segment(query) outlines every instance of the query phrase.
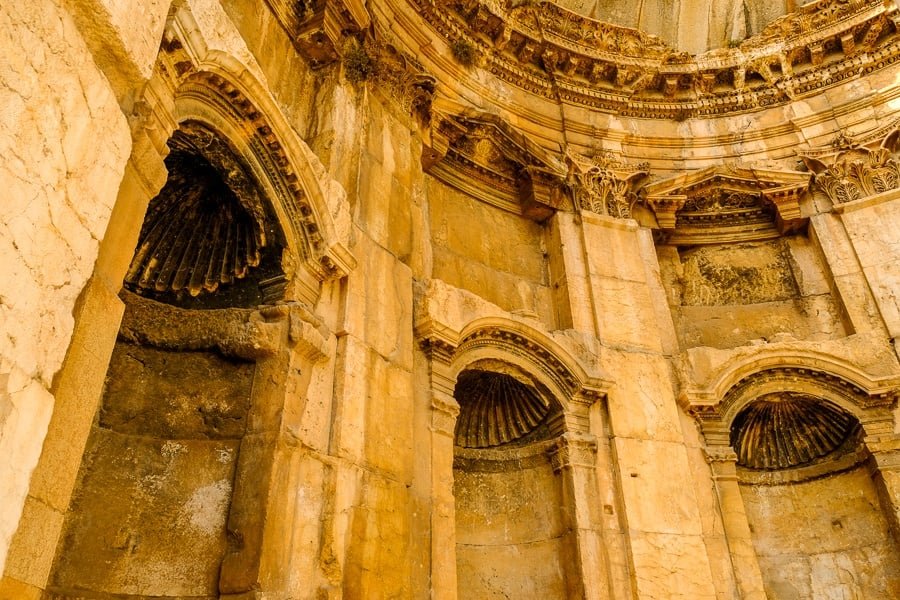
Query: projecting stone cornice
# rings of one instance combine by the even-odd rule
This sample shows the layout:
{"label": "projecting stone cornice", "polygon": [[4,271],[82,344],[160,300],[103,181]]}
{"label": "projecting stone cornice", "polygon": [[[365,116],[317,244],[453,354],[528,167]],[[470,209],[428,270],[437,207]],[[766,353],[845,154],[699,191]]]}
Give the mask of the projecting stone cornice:
{"label": "projecting stone cornice", "polygon": [[819,0],[773,22],[764,31],[731,48],[716,49],[696,56],[672,49],[657,38],[637,30],[596,21],[568,11],[550,2],[521,3],[508,0],[408,0],[417,13],[446,40],[460,62],[476,65],[498,78],[539,96],[630,117],[680,119],[744,112],[782,104],[895,63],[900,53],[900,39],[897,35],[895,4],[879,0]]}
{"label": "projecting stone cornice", "polygon": [[712,167],[675,176],[646,186],[643,190],[645,201],[656,214],[657,221],[669,244],[688,245],[770,239],[799,228],[805,223],[800,211],[800,199],[809,187],[810,173],[790,171],[752,168],[736,165],[725,165]]}

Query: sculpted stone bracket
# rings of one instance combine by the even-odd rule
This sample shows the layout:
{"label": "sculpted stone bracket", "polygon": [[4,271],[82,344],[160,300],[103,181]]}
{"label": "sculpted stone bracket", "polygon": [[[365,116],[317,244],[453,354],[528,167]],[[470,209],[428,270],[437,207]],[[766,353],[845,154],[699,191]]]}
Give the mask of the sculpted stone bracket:
{"label": "sculpted stone bracket", "polygon": [[880,139],[871,134],[854,138],[841,134],[829,146],[813,149],[800,155],[807,167],[814,173],[813,188],[828,197],[836,207],[879,194],[900,189],[900,163],[897,158],[897,151],[900,146],[900,130],[894,121],[885,135],[882,129],[874,133],[884,135]]}
{"label": "sculpted stone bracket", "polygon": [[369,25],[370,19],[363,0],[266,0],[266,2],[298,50],[310,63],[313,68],[330,64],[338,59],[344,37],[349,34],[355,34],[366,29]]}
{"label": "sculpted stone bracket", "polygon": [[424,170],[447,184],[481,200],[538,221],[543,221],[557,210],[571,207],[566,190],[566,166],[560,159],[548,153],[494,115],[460,116],[434,112],[430,130],[426,133],[422,160]]}
{"label": "sculpted stone bracket", "polygon": [[803,227],[806,221],[800,213],[800,200],[808,189],[810,177],[808,173],[749,168],[740,166],[712,167],[647,185],[643,190],[645,201],[654,212],[668,244],[690,245],[771,239]]}
{"label": "sculpted stone bracket", "polygon": [[366,36],[363,46],[363,50],[371,61],[371,73],[365,75],[366,79],[374,83],[374,88],[383,98],[400,106],[402,110],[416,118],[425,130],[431,122],[431,108],[436,89],[436,79],[411,55],[402,51],[390,32],[375,26],[372,34]]}
{"label": "sculpted stone bracket", "polygon": [[565,157],[569,167],[569,187],[579,209],[619,218],[631,218],[633,205],[638,201],[636,186],[649,175],[649,163],[642,163],[638,165],[631,165],[617,158],[609,152],[592,157],[584,156],[569,152]]}
{"label": "sculpted stone bracket", "polygon": [[821,0],[807,4],[768,25],[760,34],[742,41],[737,47],[717,49],[695,56],[673,49],[657,38],[637,30],[592,20],[549,2],[522,2],[513,0],[408,0],[417,12],[454,47],[465,45],[481,67],[500,79],[543,96],[629,116],[673,119],[721,114],[776,105],[894,63],[900,55],[895,3],[881,0]]}

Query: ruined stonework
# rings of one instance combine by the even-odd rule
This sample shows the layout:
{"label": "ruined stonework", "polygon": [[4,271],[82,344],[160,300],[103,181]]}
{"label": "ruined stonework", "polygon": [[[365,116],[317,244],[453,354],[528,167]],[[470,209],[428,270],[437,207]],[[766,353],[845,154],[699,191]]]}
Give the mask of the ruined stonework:
{"label": "ruined stonework", "polygon": [[627,2],[620,0],[37,0],[0,3],[0,251],[5,269],[0,280],[0,600],[251,599],[494,599],[677,600],[900,599],[900,12],[894,0]]}

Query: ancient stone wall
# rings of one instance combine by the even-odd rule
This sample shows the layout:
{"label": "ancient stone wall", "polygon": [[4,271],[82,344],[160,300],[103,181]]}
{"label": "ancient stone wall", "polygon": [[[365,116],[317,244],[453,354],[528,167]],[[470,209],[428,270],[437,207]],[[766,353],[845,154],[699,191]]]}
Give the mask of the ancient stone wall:
{"label": "ancient stone wall", "polygon": [[[893,4],[819,1],[769,26],[781,6],[714,2],[692,7],[715,15],[709,31],[678,25],[673,40],[720,48],[691,57],[637,32],[559,12],[560,4],[453,2],[440,11],[428,0],[293,2],[252,0],[109,3],[99,1],[0,8],[4,47],[19,49],[0,68],[0,144],[12,199],[0,230],[11,271],[0,283],[0,483],[0,598],[80,597],[443,598],[539,597],[664,600],[895,595],[900,502],[897,246],[897,28]],[[664,5],[645,3],[638,25],[662,20]],[[682,2],[679,19],[704,23]],[[576,13],[611,7],[570,2]]]}

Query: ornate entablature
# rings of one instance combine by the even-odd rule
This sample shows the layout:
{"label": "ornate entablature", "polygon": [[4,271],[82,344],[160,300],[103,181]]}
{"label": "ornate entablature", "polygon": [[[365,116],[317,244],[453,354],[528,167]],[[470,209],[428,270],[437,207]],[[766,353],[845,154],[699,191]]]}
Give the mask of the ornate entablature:
{"label": "ornate entablature", "polygon": [[807,166],[815,175],[813,181],[814,189],[823,193],[837,206],[865,198],[900,189],[900,164],[896,155],[900,141],[900,130],[896,121],[890,125],[854,139],[842,133],[828,146],[803,153],[801,157]]}
{"label": "ornate entablature", "polygon": [[675,245],[691,245],[772,239],[800,228],[806,223],[800,212],[800,199],[809,187],[810,174],[801,172],[760,169],[729,165],[709,168],[650,184],[642,190],[645,201],[654,212],[666,242]]}
{"label": "ornate entablature", "polygon": [[612,153],[603,153],[591,157],[568,153],[566,158],[570,168],[569,185],[578,208],[599,214],[607,215],[618,218],[631,218],[632,207],[638,200],[636,187],[649,173],[649,163],[631,165],[617,158]]}
{"label": "ornate entablature", "polygon": [[417,12],[454,47],[467,46],[480,66],[502,80],[542,96],[627,116],[674,119],[747,111],[780,104],[889,65],[900,57],[900,38],[897,34],[897,9],[894,3],[881,0],[819,0],[771,23],[765,30],[734,47],[714,50],[695,56],[673,49],[654,36],[629,28],[592,20],[548,2],[517,2],[513,0],[409,0]]}
{"label": "ornate entablature", "polygon": [[565,187],[567,169],[562,160],[548,153],[494,115],[456,116],[434,113],[422,158],[425,171],[451,186],[484,201],[541,222],[559,209],[571,207]]}
{"label": "ornate entablature", "polygon": [[314,68],[330,64],[339,58],[344,36],[349,33],[353,34],[363,31],[368,27],[370,20],[364,2],[357,0],[266,0],[279,22],[286,31],[297,49],[310,63]]}

